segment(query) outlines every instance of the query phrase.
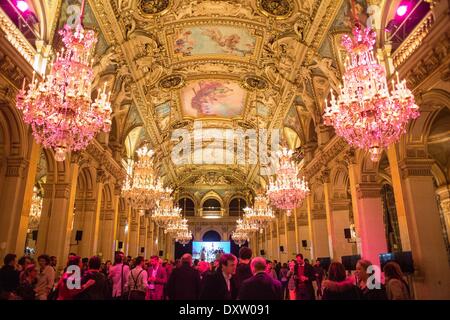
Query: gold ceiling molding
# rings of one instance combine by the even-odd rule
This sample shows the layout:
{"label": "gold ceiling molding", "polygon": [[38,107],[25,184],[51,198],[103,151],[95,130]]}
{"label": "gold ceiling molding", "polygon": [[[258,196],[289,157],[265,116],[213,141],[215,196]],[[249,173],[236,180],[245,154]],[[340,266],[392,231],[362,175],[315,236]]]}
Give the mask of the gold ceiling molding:
{"label": "gold ceiling molding", "polygon": [[138,2],[138,6],[140,13],[144,16],[163,15],[168,12],[171,6],[173,1],[171,0],[139,0]]}
{"label": "gold ceiling molding", "polygon": [[178,74],[172,74],[162,78],[159,82],[159,87],[166,90],[171,90],[180,88],[185,85],[185,80],[183,76]]}
{"label": "gold ceiling molding", "polygon": [[274,17],[277,19],[286,19],[290,17],[294,11],[295,6],[294,1],[286,0],[257,0],[257,5],[258,9],[260,9],[263,14],[267,16]]}

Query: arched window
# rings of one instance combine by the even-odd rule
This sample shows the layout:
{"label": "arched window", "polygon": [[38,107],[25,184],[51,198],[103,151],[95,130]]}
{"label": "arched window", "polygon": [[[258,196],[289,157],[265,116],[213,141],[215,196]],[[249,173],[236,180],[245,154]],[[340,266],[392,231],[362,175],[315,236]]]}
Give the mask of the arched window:
{"label": "arched window", "polygon": [[220,203],[218,200],[211,198],[206,200],[205,200],[202,207],[203,207],[203,211],[220,211],[221,207]]}
{"label": "arched window", "polygon": [[202,238],[203,241],[208,241],[212,242],[217,241],[221,241],[221,237],[219,233],[213,230],[210,230],[205,233]]}
{"label": "arched window", "polygon": [[187,198],[182,198],[178,201],[178,205],[182,210],[182,214],[184,214],[186,216],[195,216],[195,205],[193,201],[191,199]]}
{"label": "arched window", "polygon": [[233,198],[229,205],[229,215],[232,216],[238,216],[243,214],[244,213],[243,210],[247,205],[246,201],[244,199],[240,198]]}

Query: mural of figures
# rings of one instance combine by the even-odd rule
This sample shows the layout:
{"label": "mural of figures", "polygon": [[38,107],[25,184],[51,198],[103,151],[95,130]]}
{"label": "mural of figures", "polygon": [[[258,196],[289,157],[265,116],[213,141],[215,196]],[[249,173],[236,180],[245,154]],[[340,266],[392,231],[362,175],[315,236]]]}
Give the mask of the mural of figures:
{"label": "mural of figures", "polygon": [[170,119],[171,106],[169,101],[155,107],[155,112],[158,122],[160,129],[164,131],[167,127],[169,123]]}
{"label": "mural of figures", "polygon": [[241,28],[222,26],[216,26],[212,25],[207,27],[195,27],[185,28],[177,31],[174,41],[174,51],[175,55],[185,56],[202,55],[230,54],[242,57],[248,56],[253,54],[255,48],[256,38],[250,34],[248,30]]}
{"label": "mural of figures", "polygon": [[197,117],[203,117],[207,116],[218,117],[231,118],[239,115],[243,112],[245,99],[245,90],[239,86],[239,84],[235,82],[226,80],[217,79],[215,80],[199,80],[188,83],[181,91],[181,96],[183,112],[184,116]]}

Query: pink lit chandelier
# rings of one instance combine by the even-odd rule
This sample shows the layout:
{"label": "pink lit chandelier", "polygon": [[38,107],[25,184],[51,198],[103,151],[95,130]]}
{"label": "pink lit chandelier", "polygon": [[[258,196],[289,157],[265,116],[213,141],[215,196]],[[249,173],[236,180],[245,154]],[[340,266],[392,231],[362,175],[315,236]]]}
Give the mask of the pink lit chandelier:
{"label": "pink lit chandelier", "polygon": [[[91,101],[92,84],[94,76],[92,66],[91,52],[97,41],[94,31],[85,31],[80,21],[73,32],[67,24],[59,33],[65,46],[58,54],[55,61],[51,65],[49,74],[44,75],[43,81],[38,81],[33,74],[33,79],[26,92],[25,87],[25,82],[17,97],[17,108],[23,112],[24,121],[32,127],[33,135],[38,143],[47,148],[52,148],[55,152],[55,160],[64,162],[67,152],[84,150],[99,131],[109,132],[111,125],[111,108],[109,100],[110,94],[106,94],[106,85],[100,90],[94,102]],[[84,1],[83,0],[82,13],[84,9]]]}
{"label": "pink lit chandelier", "polygon": [[249,241],[249,238],[248,234],[241,230],[237,230],[232,232],[231,238],[239,247],[243,245],[248,241]]}
{"label": "pink lit chandelier", "polygon": [[287,216],[290,216],[292,210],[300,206],[303,200],[305,199],[309,192],[308,184],[304,177],[300,179],[298,169],[296,165],[292,160],[293,151],[283,147],[282,151],[278,151],[277,154],[279,158],[279,167],[276,172],[276,179],[269,182],[267,193],[271,203],[273,205],[279,209],[286,210]]}
{"label": "pink lit chandelier", "polygon": [[406,86],[406,80],[400,81],[397,73],[396,82],[392,81],[392,91],[388,89],[385,70],[374,56],[373,49],[376,39],[376,33],[372,30],[364,27],[357,21],[352,31],[353,37],[343,35],[342,44],[349,53],[345,63],[345,72],[343,76],[343,85],[337,98],[332,91],[330,105],[326,102],[323,118],[326,125],[331,125],[335,128],[337,135],[341,136],[350,144],[362,149],[368,150],[372,161],[379,161],[383,148],[396,142],[405,131],[409,120],[417,118],[419,114],[418,107],[411,92]]}
{"label": "pink lit chandelier", "polygon": [[183,245],[184,246],[188,244],[192,239],[192,233],[190,230],[186,229],[177,233],[175,237],[175,241]]}

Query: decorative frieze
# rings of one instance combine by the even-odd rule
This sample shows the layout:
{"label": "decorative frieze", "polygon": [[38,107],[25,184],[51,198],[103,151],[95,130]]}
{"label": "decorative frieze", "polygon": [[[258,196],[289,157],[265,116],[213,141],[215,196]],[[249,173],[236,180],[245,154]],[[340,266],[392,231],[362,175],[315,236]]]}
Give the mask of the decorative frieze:
{"label": "decorative frieze", "polygon": [[357,195],[358,199],[371,198],[377,198],[381,197],[381,187],[379,184],[373,183],[361,183],[357,185]]}
{"label": "decorative frieze", "polygon": [[417,159],[413,160],[407,159],[400,163],[401,175],[402,179],[405,179],[409,177],[420,176],[432,176],[432,170],[431,172],[432,165],[435,161],[431,159]]}

